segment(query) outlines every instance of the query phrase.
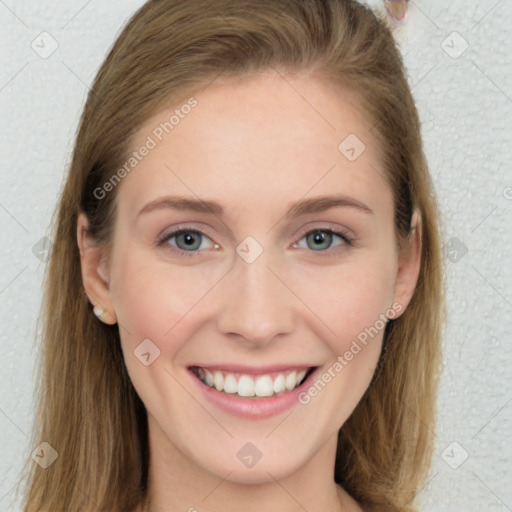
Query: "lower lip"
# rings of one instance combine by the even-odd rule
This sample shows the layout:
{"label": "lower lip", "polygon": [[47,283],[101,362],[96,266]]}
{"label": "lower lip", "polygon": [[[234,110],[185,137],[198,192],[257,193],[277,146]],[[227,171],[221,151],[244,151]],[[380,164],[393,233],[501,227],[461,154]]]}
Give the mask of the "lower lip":
{"label": "lower lip", "polygon": [[299,403],[299,394],[303,391],[309,388],[311,382],[313,382],[321,367],[317,367],[300,385],[291,391],[286,391],[272,397],[243,398],[237,395],[218,391],[204,384],[193,372],[189,370],[193,380],[204,395],[206,399],[221,409],[231,414],[242,418],[257,419],[263,419],[271,417],[285,411],[290,408],[295,404]]}

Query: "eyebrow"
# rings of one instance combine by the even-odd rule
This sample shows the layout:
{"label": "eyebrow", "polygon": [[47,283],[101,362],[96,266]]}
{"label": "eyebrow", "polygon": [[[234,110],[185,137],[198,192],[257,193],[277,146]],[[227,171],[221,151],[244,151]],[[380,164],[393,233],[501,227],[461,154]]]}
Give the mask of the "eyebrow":
{"label": "eyebrow", "polygon": [[[338,207],[347,207],[371,215],[374,213],[367,205],[356,199],[343,195],[324,195],[306,199],[302,199],[292,204],[284,218],[288,219],[308,214],[322,212],[331,208]],[[148,203],[139,211],[138,216],[157,210],[166,209],[182,210],[213,214],[220,217],[224,214],[224,209],[218,202],[211,200],[194,199],[182,196],[171,195],[158,198]]]}

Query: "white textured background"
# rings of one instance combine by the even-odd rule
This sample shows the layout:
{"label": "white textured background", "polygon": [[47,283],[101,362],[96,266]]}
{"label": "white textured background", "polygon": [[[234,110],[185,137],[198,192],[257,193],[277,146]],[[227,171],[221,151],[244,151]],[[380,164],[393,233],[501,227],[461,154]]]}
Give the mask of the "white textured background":
{"label": "white textured background", "polygon": [[[463,0],[420,0],[412,2],[408,22],[396,33],[407,64],[412,89],[422,119],[425,147],[443,214],[442,234],[445,248],[449,317],[444,344],[444,371],[439,402],[440,415],[437,431],[437,447],[431,479],[421,494],[422,512],[480,511],[493,512],[512,511],[512,257],[512,129],[512,0],[489,1]],[[0,0],[0,93],[1,125],[0,224],[2,240],[0,251],[0,308],[2,353],[0,379],[0,511],[19,511],[14,492],[23,457],[28,457],[34,448],[27,444],[33,415],[34,330],[39,311],[46,231],[70,158],[74,135],[88,87],[120,28],[141,4],[143,0],[70,0],[63,2]],[[50,56],[43,53],[52,50],[52,38],[59,45]]]}

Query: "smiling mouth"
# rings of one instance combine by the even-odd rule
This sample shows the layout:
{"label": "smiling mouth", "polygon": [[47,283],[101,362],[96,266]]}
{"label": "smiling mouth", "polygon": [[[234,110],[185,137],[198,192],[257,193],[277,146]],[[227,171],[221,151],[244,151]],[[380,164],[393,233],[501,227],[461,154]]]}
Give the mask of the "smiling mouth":
{"label": "smiling mouth", "polygon": [[258,375],[254,375],[238,372],[232,372],[215,370],[215,371],[203,367],[193,366],[189,369],[203,384],[222,393],[234,395],[245,398],[271,397],[292,391],[301,385],[317,367],[312,367],[304,369],[292,369],[280,372],[264,373]]}

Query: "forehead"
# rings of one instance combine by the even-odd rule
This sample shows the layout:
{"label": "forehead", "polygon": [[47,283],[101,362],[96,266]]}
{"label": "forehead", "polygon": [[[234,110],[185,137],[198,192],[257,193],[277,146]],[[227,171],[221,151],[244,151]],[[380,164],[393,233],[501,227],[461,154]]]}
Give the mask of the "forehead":
{"label": "forehead", "polygon": [[371,133],[372,123],[358,104],[356,94],[325,81],[302,75],[281,75],[277,73],[269,73],[253,78],[212,84],[171,104],[147,121],[137,132],[129,150],[141,153],[144,146],[150,148],[123,180],[117,193],[121,208],[140,209],[144,203],[166,193],[192,195],[202,198],[214,197],[244,210],[249,206],[266,209],[270,203],[276,207],[310,193],[330,193],[334,191],[354,195],[364,202],[381,201],[391,197],[380,162],[378,145]]}

